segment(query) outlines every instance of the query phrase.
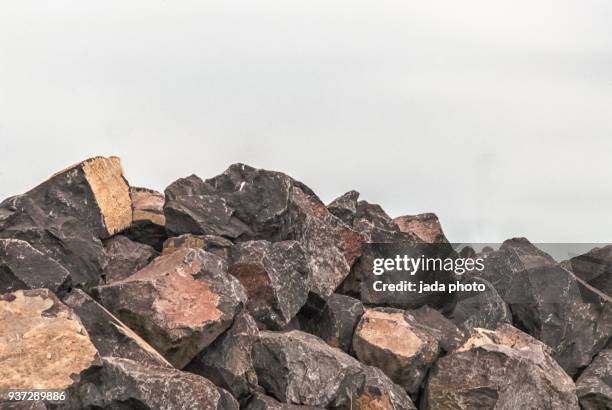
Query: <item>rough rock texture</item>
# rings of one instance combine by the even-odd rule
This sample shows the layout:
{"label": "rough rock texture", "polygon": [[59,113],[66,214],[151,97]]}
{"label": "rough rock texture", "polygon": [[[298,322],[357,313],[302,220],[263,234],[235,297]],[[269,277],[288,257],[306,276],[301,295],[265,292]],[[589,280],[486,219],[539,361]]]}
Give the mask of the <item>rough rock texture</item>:
{"label": "rough rock texture", "polygon": [[21,289],[26,289],[47,288],[56,293],[61,294],[70,286],[70,273],[61,265],[53,259],[34,248],[25,241],[14,239],[0,239],[0,293],[6,293]]}
{"label": "rough rock texture", "polygon": [[53,293],[45,289],[19,290],[13,293],[0,294],[0,392],[12,389],[19,390],[64,390],[78,383],[83,373],[99,366],[100,362],[97,350],[89,338],[87,332],[74,312],[59,301]]}
{"label": "rough rock texture", "polygon": [[424,214],[401,216],[394,219],[393,221],[399,228],[401,232],[410,233],[418,237],[422,242],[429,243],[449,243],[445,236],[438,218],[434,213],[424,213]]}
{"label": "rough rock texture", "polygon": [[35,248],[57,261],[69,271],[73,285],[91,286],[97,284],[106,262],[103,248],[100,239],[104,239],[128,227],[132,221],[131,202],[128,185],[123,176],[119,158],[96,157],[73,166],[56,174],[35,188],[24,194],[7,199],[0,204],[0,237],[25,240]]}
{"label": "rough rock texture", "polygon": [[186,366],[185,370],[203,376],[212,381],[217,385],[227,390],[235,397],[242,401],[252,393],[258,390],[257,376],[253,367],[251,356],[252,345],[260,333],[253,318],[247,313],[243,313],[237,315],[231,328],[227,331]]}
{"label": "rough rock texture", "polygon": [[239,280],[245,289],[248,297],[247,307],[249,311],[257,321],[270,328],[278,330],[287,325],[305,303],[311,288],[311,272],[304,251],[298,241],[287,241],[272,243],[265,241],[249,241],[238,244],[231,249],[230,266],[229,272]]}
{"label": "rough rock texture", "polygon": [[134,409],[147,409],[170,410],[180,409],[207,410],[238,410],[239,406],[229,393],[217,388],[213,383],[200,376],[180,371],[170,367],[164,367],[141,363],[127,359],[111,357],[104,357],[102,370],[89,375],[87,382],[75,389],[71,389],[68,393],[69,400],[65,407],[72,409],[92,408],[119,409],[123,410]]}
{"label": "rough rock texture", "polygon": [[579,409],[575,386],[572,380],[550,356],[550,348],[509,325],[503,325],[496,331],[478,329],[463,346],[445,357],[440,358],[430,372],[425,392],[423,408],[438,409],[538,409],[544,410]]}
{"label": "rough rock texture", "polygon": [[346,352],[350,352],[352,344],[352,340],[355,329],[361,317],[365,311],[363,304],[358,300],[345,295],[336,294],[332,294],[327,300],[316,303],[306,304],[300,311],[297,317],[301,329],[309,333],[316,335],[333,347],[337,347]]}
{"label": "rough rock texture", "polygon": [[329,296],[348,274],[352,265],[360,253],[362,237],[329,212],[316,195],[306,186],[282,173],[255,169],[242,164],[231,165],[223,174],[205,181],[194,175],[176,181],[166,189],[166,203],[164,208],[167,228],[173,235],[188,233],[199,235],[217,235],[239,240],[262,239],[271,241],[298,240],[305,250],[314,279],[314,292],[324,297]]}
{"label": "rough rock texture", "polygon": [[568,374],[573,375],[590,363],[592,359],[606,344],[612,336],[612,303],[585,288],[581,287],[572,274],[560,266],[547,254],[539,250],[525,239],[513,239],[505,242],[498,251],[491,253],[485,260],[485,270],[480,275],[493,284],[510,307],[515,325],[553,348],[555,358]]}
{"label": "rough rock texture", "polygon": [[355,331],[353,342],[353,348],[357,358],[365,364],[378,367],[397,384],[401,386],[410,394],[415,394],[425,377],[428,369],[437,359],[439,351],[438,341],[430,332],[424,331],[419,327],[413,326],[406,319],[402,310],[384,308],[366,309]]}
{"label": "rough rock texture", "polygon": [[366,366],[339,350],[331,347],[317,337],[298,331],[293,331],[280,333],[263,331],[253,346],[253,355],[254,365],[260,385],[270,394],[282,402],[319,407],[348,409],[353,404],[353,408],[410,409],[414,408],[411,401],[402,389],[395,385],[379,370]]}
{"label": "rough rock texture", "polygon": [[255,394],[251,399],[245,409],[248,410],[325,410],[321,407],[303,406],[297,405],[293,405],[279,402],[272,397],[261,394]]}
{"label": "rough rock texture", "polygon": [[418,309],[405,311],[404,318],[411,328],[420,330],[434,337],[438,343],[440,349],[446,352],[454,350],[463,344],[467,337],[466,333],[458,328],[454,323],[443,315],[438,311],[427,306],[424,306]]}
{"label": "rough rock texture", "polygon": [[578,277],[609,296],[612,296],[612,244],[601,248],[595,248],[585,254],[577,256],[563,263],[564,266],[571,271]]}
{"label": "rough rock texture", "polygon": [[487,289],[483,292],[458,292],[456,304],[451,315],[453,322],[463,329],[483,328],[487,329],[494,330],[502,323],[507,323],[512,324],[512,315],[508,306],[505,302],[499,295],[490,282],[480,278],[473,278],[468,281],[484,284]]}
{"label": "rough rock texture", "polygon": [[178,368],[183,367],[230,326],[234,317],[242,307],[246,299],[244,291],[238,281],[226,273],[226,263],[217,256],[198,249],[184,249],[157,258],[145,268],[124,280],[95,288],[94,292],[104,306],[116,315],[128,326],[133,329],[146,340],[171,363]]}
{"label": "rough rock texture", "polygon": [[169,254],[181,248],[194,248],[206,250],[208,252],[213,253],[225,259],[229,258],[229,250],[234,244],[229,240],[219,236],[209,235],[201,235],[185,234],[180,236],[168,238],[164,243],[163,247],[162,254]]}
{"label": "rough rock texture", "polygon": [[581,374],[576,383],[577,392],[581,407],[585,410],[607,410],[612,409],[612,350],[608,349],[600,352],[586,370]]}
{"label": "rough rock texture", "polygon": [[104,241],[104,245],[108,261],[104,271],[104,278],[106,283],[122,280],[146,266],[146,265],[159,254],[151,246],[130,240],[127,236],[118,235]]}
{"label": "rough rock texture", "polygon": [[139,362],[162,366],[171,366],[166,360],[144,340],[108,311],[85,293],[79,289],[73,289],[62,301],[73,310],[75,314],[79,317],[91,340],[101,356],[108,356],[129,359]]}
{"label": "rough rock texture", "polygon": [[352,226],[354,218],[357,212],[357,205],[358,199],[360,195],[357,191],[352,190],[347,192],[341,196],[332,201],[327,207],[330,212],[334,215],[340,219],[349,226]]}
{"label": "rough rock texture", "polygon": [[145,188],[130,187],[130,195],[132,202],[132,224],[125,233],[132,240],[146,244],[160,251],[164,241],[168,238],[165,227],[165,216],[163,210],[165,200],[164,195],[156,191]]}

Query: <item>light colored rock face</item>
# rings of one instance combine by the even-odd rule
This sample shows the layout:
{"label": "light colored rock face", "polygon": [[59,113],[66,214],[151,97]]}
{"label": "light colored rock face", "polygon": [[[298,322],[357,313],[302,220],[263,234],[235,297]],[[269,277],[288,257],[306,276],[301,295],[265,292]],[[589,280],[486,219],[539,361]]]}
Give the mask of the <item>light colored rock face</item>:
{"label": "light colored rock face", "polygon": [[494,409],[579,409],[576,388],[572,380],[550,356],[551,348],[509,325],[502,325],[495,331],[476,329],[474,333],[460,348],[437,361],[431,371],[425,390],[424,407],[435,409],[471,409],[475,408]]}
{"label": "light colored rock face", "polygon": [[132,204],[129,191],[129,187],[124,178],[121,165],[120,159],[116,157],[98,157],[86,161],[81,164],[86,179],[92,191],[97,204],[100,209],[108,234],[112,235],[128,227],[132,221]]}
{"label": "light colored rock face", "polygon": [[99,364],[98,354],[85,329],[76,315],[64,305],[49,291],[45,289],[21,291],[0,295],[0,390],[16,389],[27,390],[33,389],[64,390],[72,385],[77,377],[82,371]]}
{"label": "light colored rock face", "polygon": [[395,218],[393,221],[399,228],[401,232],[413,234],[425,243],[439,243],[448,242],[445,236],[440,223],[436,215],[432,213],[425,213],[425,214],[402,216]]}
{"label": "light colored rock face", "polygon": [[410,394],[416,393],[426,374],[427,370],[438,356],[439,347],[438,342],[434,336],[406,321],[403,311],[395,309],[385,309],[377,308],[366,310],[357,327],[353,339],[353,349],[358,359],[366,364],[380,368],[396,383],[403,387]]}
{"label": "light colored rock face", "polygon": [[150,264],[140,271],[123,280],[93,289],[103,305],[138,333],[175,366],[182,368],[217,337],[231,325],[233,318],[243,305],[246,297],[240,283],[228,274],[225,262],[217,256],[198,249],[181,249],[171,254],[158,257]]}
{"label": "light colored rock face", "polygon": [[158,192],[144,188],[139,188],[131,187],[130,192],[132,202],[133,216],[133,221],[148,221],[161,226],[165,225],[165,217],[163,212],[163,208],[165,200],[164,195]]}

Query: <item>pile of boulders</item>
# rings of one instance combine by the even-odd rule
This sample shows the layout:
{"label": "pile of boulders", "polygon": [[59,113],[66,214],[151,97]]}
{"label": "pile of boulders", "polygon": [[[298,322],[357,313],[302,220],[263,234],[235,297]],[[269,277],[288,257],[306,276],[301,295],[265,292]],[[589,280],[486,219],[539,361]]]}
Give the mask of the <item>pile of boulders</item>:
{"label": "pile of boulders", "polygon": [[[359,200],[359,194],[351,190],[326,206],[309,187],[284,174],[237,164],[207,181],[194,175],[174,181],[163,193],[129,186],[118,158],[96,157],[63,170],[30,191],[0,203],[0,395],[0,407],[55,409],[249,409],[253,410],[344,409],[381,410],[417,409],[612,409],[612,249],[600,248],[560,264],[523,238],[507,240],[498,250],[487,249],[478,255],[486,258],[485,271],[467,273],[465,277],[484,285],[485,293],[378,294],[372,291],[371,260],[389,253],[422,252],[424,245],[436,244],[437,253],[454,253],[434,213],[390,218],[380,206]],[[8,404],[9,391],[64,391],[63,399]]]}

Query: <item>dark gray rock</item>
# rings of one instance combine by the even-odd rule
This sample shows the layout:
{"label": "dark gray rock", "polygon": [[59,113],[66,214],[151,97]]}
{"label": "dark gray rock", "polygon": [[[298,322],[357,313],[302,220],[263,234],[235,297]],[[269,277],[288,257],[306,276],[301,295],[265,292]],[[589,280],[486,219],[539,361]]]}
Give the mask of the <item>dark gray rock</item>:
{"label": "dark gray rock", "polygon": [[164,195],[151,189],[135,187],[130,187],[130,195],[132,202],[132,225],[123,233],[134,241],[148,245],[160,252],[164,242],[168,237],[165,227],[165,216],[163,210],[165,200]]}
{"label": "dark gray rock", "polygon": [[312,335],[298,331],[282,332],[282,333],[263,331],[253,346],[253,355],[254,365],[260,385],[270,394],[280,401],[285,403],[321,407],[347,409],[351,408],[414,409],[412,402],[402,389],[391,382],[380,370],[364,365],[345,353],[328,345],[320,339]]}
{"label": "dark gray rock", "polygon": [[138,362],[161,366],[171,366],[168,362],[152,347],[117,318],[85,293],[79,289],[73,289],[62,301],[72,309],[81,321],[94,345],[101,356],[109,356],[134,360]]}
{"label": "dark gray rock", "polygon": [[427,306],[414,310],[406,310],[404,313],[405,320],[409,323],[412,328],[420,330],[429,334],[435,338],[441,350],[448,352],[454,350],[464,343],[467,335],[452,322],[438,311]]}
{"label": "dark gray rock", "polygon": [[177,368],[182,368],[227,329],[231,326],[233,318],[242,308],[247,298],[240,283],[232,276],[228,274],[225,262],[217,256],[198,249],[190,249],[186,248],[157,258],[143,269],[123,280],[94,288],[94,296],[108,309],[149,343]]}
{"label": "dark gray rock", "polygon": [[116,409],[120,410],[147,409],[172,410],[176,409],[211,410],[238,410],[239,406],[229,393],[216,387],[213,383],[198,375],[180,371],[171,367],[164,367],[141,363],[127,359],[111,357],[104,357],[102,369],[89,375],[87,383],[83,383],[76,389],[72,389],[67,392],[69,400],[62,408],[73,409]]}
{"label": "dark gray rock", "polygon": [[485,280],[480,278],[473,278],[468,281],[484,284],[487,289],[483,292],[457,292],[457,299],[456,304],[451,315],[453,322],[458,326],[465,330],[476,328],[482,328],[494,330],[503,323],[512,324],[512,316],[508,306],[496,291],[492,284]]}
{"label": "dark gray rock", "polygon": [[114,157],[109,158],[97,157],[73,166],[56,174],[27,193],[7,199],[0,204],[0,237],[24,240],[35,248],[58,262],[69,271],[72,284],[86,287],[98,284],[103,270],[106,264],[106,259],[100,239],[104,239],[127,228],[132,222],[131,202],[128,185],[123,176],[119,159]]}
{"label": "dark gray rock", "polygon": [[248,296],[247,309],[257,321],[270,328],[278,330],[287,325],[305,303],[311,288],[311,272],[304,251],[298,241],[285,241],[273,243],[266,241],[249,241],[237,244],[231,249],[230,266],[229,272],[241,282]]}
{"label": "dark gray rock", "polygon": [[284,174],[278,172],[256,169],[240,163],[229,167],[223,174],[205,181],[193,175],[176,181],[167,188],[165,205],[166,227],[173,235],[188,233],[199,235],[217,235],[241,241],[262,239],[274,242],[286,240],[298,240],[305,250],[314,280],[314,292],[324,297],[329,296],[347,275],[361,251],[362,237],[329,212],[322,202],[308,187]]}
{"label": "dark gray rock", "polygon": [[231,241],[222,237],[213,235],[202,235],[184,234],[176,237],[169,238],[164,242],[162,254],[168,254],[173,252],[178,249],[186,247],[191,248],[202,249],[228,260],[229,255],[229,251],[233,244]]}
{"label": "dark gray rock", "polygon": [[303,406],[297,405],[293,405],[279,402],[272,397],[261,394],[255,394],[251,399],[245,409],[248,410],[325,410],[321,407]]}
{"label": "dark gray rock", "polygon": [[612,297],[612,244],[601,248],[595,248],[588,252],[570,259],[562,264],[574,273],[578,277],[607,295]]}
{"label": "dark gray rock", "polygon": [[536,409],[547,410],[568,409],[579,409],[575,386],[572,380],[554,360],[550,355],[551,351],[549,347],[514,328],[508,325],[502,325],[498,330],[492,331],[477,329],[470,339],[461,347],[450,354],[439,359],[430,371],[421,408],[432,409],[446,408],[453,409]]}
{"label": "dark gray rock", "polygon": [[63,294],[70,286],[70,273],[61,265],[53,259],[34,248],[28,243],[24,241],[15,239],[0,239],[0,293],[8,293],[20,289],[26,289],[47,288],[57,294]]}
{"label": "dark gray rock", "polygon": [[251,394],[258,390],[257,376],[253,367],[251,356],[252,345],[260,333],[254,320],[248,313],[242,312],[235,317],[232,327],[221,336],[187,365],[185,370],[205,377],[226,390],[239,400],[243,401]]}
{"label": "dark gray rock", "polygon": [[108,261],[103,273],[104,277],[106,283],[122,280],[143,268],[153,259],[159,254],[155,249],[148,245],[130,240],[127,236],[118,235],[104,241],[104,246]]}
{"label": "dark gray rock", "polygon": [[297,315],[300,327],[303,331],[313,334],[321,338],[331,346],[338,348],[348,353],[351,349],[353,335],[358,322],[365,311],[363,304],[358,300],[345,295],[333,294],[325,301],[307,303]]}
{"label": "dark gray rock", "polygon": [[332,201],[327,207],[332,214],[340,219],[349,226],[352,226],[354,218],[357,212],[357,204],[359,196],[359,192],[352,190],[347,192],[341,196]]}
{"label": "dark gray rock", "polygon": [[600,352],[589,366],[583,372],[578,379],[576,383],[577,392],[580,403],[583,410],[608,410],[612,409],[612,350],[608,349]]}

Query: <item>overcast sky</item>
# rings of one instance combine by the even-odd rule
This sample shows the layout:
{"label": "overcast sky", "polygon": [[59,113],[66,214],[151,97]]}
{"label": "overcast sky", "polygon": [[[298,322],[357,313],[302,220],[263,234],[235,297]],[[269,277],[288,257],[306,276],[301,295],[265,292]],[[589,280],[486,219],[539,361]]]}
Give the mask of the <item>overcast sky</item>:
{"label": "overcast sky", "polygon": [[176,178],[195,173],[205,178],[218,174],[234,161],[283,171],[306,183],[326,201],[352,188],[361,192],[363,199],[381,204],[392,216],[432,211],[439,215],[448,237],[454,241],[496,242],[516,235],[543,242],[612,242],[612,2],[608,0],[415,1],[259,1],[37,1],[19,0],[0,4],[0,197],[24,192],[60,168],[94,155],[120,155],[129,183],[161,190]]}

